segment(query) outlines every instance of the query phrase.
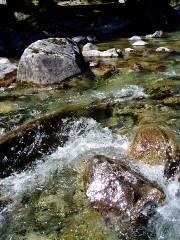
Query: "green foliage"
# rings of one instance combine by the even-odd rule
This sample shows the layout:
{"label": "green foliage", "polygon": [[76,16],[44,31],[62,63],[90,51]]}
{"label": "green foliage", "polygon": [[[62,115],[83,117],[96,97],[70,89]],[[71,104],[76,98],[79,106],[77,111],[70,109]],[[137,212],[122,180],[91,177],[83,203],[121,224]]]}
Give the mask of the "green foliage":
{"label": "green foliage", "polygon": [[180,0],[171,0],[171,3],[169,3],[173,6],[177,6],[175,5],[180,4]]}

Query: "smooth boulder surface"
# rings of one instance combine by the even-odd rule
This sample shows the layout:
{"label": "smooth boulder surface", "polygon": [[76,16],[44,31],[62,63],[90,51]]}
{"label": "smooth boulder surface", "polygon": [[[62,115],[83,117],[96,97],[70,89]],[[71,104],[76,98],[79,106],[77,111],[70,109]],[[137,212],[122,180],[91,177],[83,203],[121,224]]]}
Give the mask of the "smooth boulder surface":
{"label": "smooth boulder surface", "polygon": [[17,77],[17,81],[26,82],[32,82],[38,84],[48,84],[59,83],[64,80],[77,74],[81,73],[85,66],[83,57],[82,56],[81,51],[78,45],[73,41],[67,38],[47,38],[49,39],[39,40],[33,43],[27,48],[25,50],[20,60],[18,68]]}
{"label": "smooth boulder surface", "polygon": [[165,167],[165,173],[167,177],[171,177],[178,169],[178,168],[180,161],[180,155],[179,144],[174,134],[168,127],[161,125],[152,124],[148,124],[143,126],[142,126],[138,129],[133,138],[128,150],[128,154],[129,154],[136,159],[145,162],[146,164],[155,165],[164,165]]}

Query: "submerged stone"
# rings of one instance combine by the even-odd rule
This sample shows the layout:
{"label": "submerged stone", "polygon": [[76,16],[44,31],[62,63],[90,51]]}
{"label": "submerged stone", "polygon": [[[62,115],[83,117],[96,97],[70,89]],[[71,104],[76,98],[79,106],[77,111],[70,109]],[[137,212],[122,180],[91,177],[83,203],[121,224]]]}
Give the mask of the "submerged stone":
{"label": "submerged stone", "polygon": [[97,77],[103,77],[112,75],[115,70],[115,66],[112,64],[100,64],[92,68],[91,69],[92,73]]}
{"label": "submerged stone", "polygon": [[180,162],[179,145],[179,144],[175,136],[171,130],[165,126],[161,125],[161,126],[154,124],[148,124],[139,128],[135,134],[130,145],[128,150],[128,154],[135,158],[135,159],[140,160],[146,163],[146,164],[155,165],[165,165],[165,174],[168,178],[172,176],[177,170]]}
{"label": "submerged stone", "polygon": [[[161,100],[162,100],[169,97],[178,96],[180,94],[179,81],[173,80],[175,81],[167,80],[165,81],[161,81],[153,82],[148,86],[147,93],[150,94],[152,99]],[[166,70],[166,65],[162,65],[155,68],[156,73],[157,72],[162,72]]]}
{"label": "submerged stone", "polygon": [[134,49],[130,48],[125,48],[125,52],[134,52]]}

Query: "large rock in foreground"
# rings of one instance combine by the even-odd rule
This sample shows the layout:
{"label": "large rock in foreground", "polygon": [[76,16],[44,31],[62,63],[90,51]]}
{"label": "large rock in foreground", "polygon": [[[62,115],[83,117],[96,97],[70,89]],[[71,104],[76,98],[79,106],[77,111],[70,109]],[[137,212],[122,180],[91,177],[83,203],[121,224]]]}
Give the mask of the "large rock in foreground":
{"label": "large rock in foreground", "polygon": [[65,38],[48,38],[50,39],[39,40],[33,43],[27,48],[25,50],[20,60],[18,68],[17,77],[17,81],[33,82],[39,84],[48,84],[59,83],[65,79],[75,75],[81,73],[84,67],[84,60],[82,56],[81,51],[77,44],[69,39]]}
{"label": "large rock in foreground", "polygon": [[152,183],[146,179],[140,174],[134,171],[131,167],[127,165],[121,160],[116,160],[110,159],[104,156],[99,155],[93,157],[90,162],[85,179],[86,194],[93,208],[101,212],[108,212],[115,213],[115,215],[119,215],[123,219],[128,219],[133,222],[137,219],[144,207],[149,201],[155,204],[160,204],[164,199],[164,194],[161,188]]}

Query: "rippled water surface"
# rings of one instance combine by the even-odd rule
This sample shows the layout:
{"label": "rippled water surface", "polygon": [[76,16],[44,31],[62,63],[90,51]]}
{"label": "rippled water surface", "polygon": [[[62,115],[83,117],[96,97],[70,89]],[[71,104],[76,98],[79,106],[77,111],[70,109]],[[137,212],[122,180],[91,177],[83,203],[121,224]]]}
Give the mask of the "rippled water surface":
{"label": "rippled water surface", "polygon": [[[107,59],[101,64],[114,66],[105,75],[97,74],[97,69],[88,71],[61,85],[45,86],[38,86],[22,84],[14,84],[7,88],[0,88],[0,133],[3,137],[8,131],[16,129],[36,119],[55,114],[61,111],[61,124],[54,127],[53,131],[36,132],[33,143],[27,151],[20,151],[14,156],[18,159],[28,159],[28,152],[40,145],[43,138],[47,138],[47,134],[52,135],[45,145],[54,145],[53,137],[57,139],[59,144],[49,150],[38,155],[33,155],[33,163],[20,171],[16,170],[9,176],[0,179],[0,239],[5,240],[36,239],[40,240],[87,239],[91,240],[130,239],[126,234],[118,238],[120,230],[117,225],[114,229],[107,225],[101,215],[91,208],[85,195],[83,172],[90,158],[97,154],[101,154],[116,159],[123,156],[129,144],[130,138],[136,127],[141,121],[154,122],[165,122],[172,130],[180,141],[180,121],[179,117],[180,109],[176,99],[180,97],[180,88],[179,79],[180,75],[179,60],[180,34],[177,32],[167,33],[168,38],[145,40],[149,42],[149,47],[135,47],[136,53],[125,53],[124,48],[131,47],[131,42],[127,39],[114,39],[106,43],[98,43],[99,48],[103,50],[113,47],[120,48],[123,52],[123,57],[119,59]],[[159,183],[163,188],[166,194],[166,199],[162,206],[158,206],[157,213],[148,221],[148,228],[151,233],[147,239],[160,240],[180,240],[180,189],[177,180],[166,182],[163,176],[163,166],[155,167],[133,161],[134,167],[151,180]],[[169,53],[156,53],[155,49],[161,45],[169,48],[173,51]],[[133,64],[140,64],[142,68],[138,70],[132,68]],[[68,108],[73,110],[71,116],[65,114]],[[162,71],[157,70],[160,66]],[[79,114],[72,114],[79,111]]]}

